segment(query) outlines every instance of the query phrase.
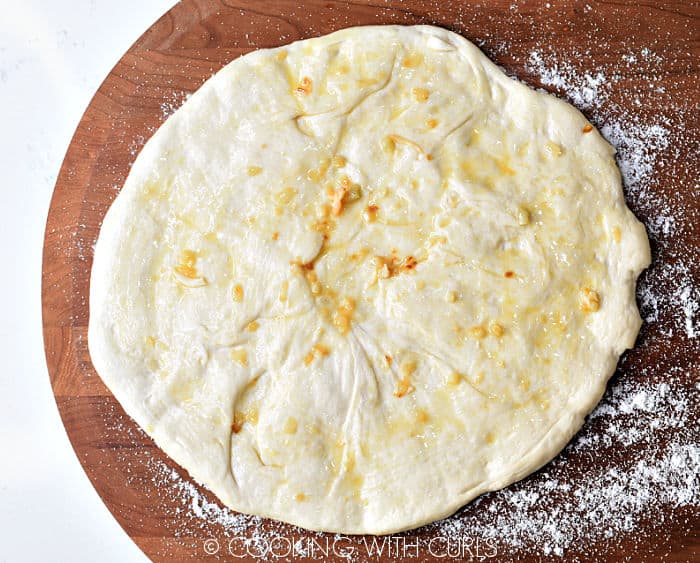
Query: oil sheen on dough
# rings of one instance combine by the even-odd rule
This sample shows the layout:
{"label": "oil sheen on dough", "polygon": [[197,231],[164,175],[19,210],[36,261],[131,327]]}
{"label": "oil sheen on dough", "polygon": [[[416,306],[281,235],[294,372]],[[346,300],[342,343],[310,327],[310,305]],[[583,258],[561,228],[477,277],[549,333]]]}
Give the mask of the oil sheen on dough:
{"label": "oil sheen on dough", "polygon": [[650,259],[646,232],[626,206],[612,149],[574,107],[508,78],[473,45],[456,34],[432,26],[379,26],[354,28],[237,58],[202,86],[148,141],[105,219],[95,251],[90,297],[89,351],[97,371],[126,410],[171,457],[233,509],[323,531],[380,534],[412,528],[446,516],[481,493],[501,488],[527,475],[559,453],[599,399],[622,351],[633,345],[641,322],[635,302],[635,280]]}

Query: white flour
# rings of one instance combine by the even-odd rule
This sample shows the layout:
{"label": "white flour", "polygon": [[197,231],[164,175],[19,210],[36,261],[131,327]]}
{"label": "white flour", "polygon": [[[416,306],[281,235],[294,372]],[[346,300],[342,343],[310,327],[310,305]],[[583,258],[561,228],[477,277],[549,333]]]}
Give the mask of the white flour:
{"label": "white flour", "polygon": [[[593,73],[579,71],[569,60],[579,60],[586,53],[570,53],[565,57],[533,49],[525,69],[547,87],[585,112],[617,150],[628,202],[646,225],[654,247],[654,264],[640,279],[637,292],[645,325],[637,347],[659,351],[664,364],[639,366],[633,351],[620,360],[621,373],[579,434],[562,454],[537,474],[502,491],[479,498],[458,515],[429,526],[427,536],[493,538],[503,561],[520,550],[545,556],[566,556],[567,552],[587,553],[590,560],[625,541],[639,537],[641,530],[660,529],[665,522],[651,522],[660,514],[682,510],[700,511],[700,459],[698,343],[700,303],[696,249],[676,244],[676,238],[698,220],[698,205],[684,205],[677,193],[698,192],[698,171],[681,168],[677,156],[688,151],[698,155],[697,132],[685,130],[685,117],[697,109],[689,99],[686,105],[669,103],[667,112],[649,116],[643,111],[650,100],[668,99],[661,73],[668,61],[648,48],[629,52]],[[144,456],[146,470],[162,494],[177,499],[180,526],[176,535],[207,539],[213,523],[224,539],[242,534],[259,541],[271,540],[278,534],[290,534],[292,528],[266,523],[262,519],[236,514],[206,499],[191,482],[160,461]],[[615,97],[615,84],[636,71],[645,77],[630,95],[639,114],[622,108]],[[178,95],[163,104],[163,115],[171,113],[186,97]],[[309,556],[303,542],[298,542],[295,554]],[[697,166],[697,158],[685,158],[686,166]],[[360,549],[354,559],[364,560]]]}

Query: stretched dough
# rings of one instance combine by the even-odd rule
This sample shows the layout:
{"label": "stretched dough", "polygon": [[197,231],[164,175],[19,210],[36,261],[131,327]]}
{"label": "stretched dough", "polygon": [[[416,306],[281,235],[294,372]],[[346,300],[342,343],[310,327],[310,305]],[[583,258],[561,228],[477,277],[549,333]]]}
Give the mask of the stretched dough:
{"label": "stretched dough", "polygon": [[162,449],[231,508],[317,530],[379,534],[408,529],[445,517],[478,495],[507,485],[529,474],[561,451],[599,399],[622,351],[633,345],[641,322],[635,302],[635,280],[651,258],[645,231],[626,206],[612,149],[574,107],[508,78],[465,38],[434,26],[378,26],[354,28],[237,58],[207,82],[154,135],[138,157],[122,190],[107,214],[95,250],[90,293],[89,350],[97,371],[122,405]]}

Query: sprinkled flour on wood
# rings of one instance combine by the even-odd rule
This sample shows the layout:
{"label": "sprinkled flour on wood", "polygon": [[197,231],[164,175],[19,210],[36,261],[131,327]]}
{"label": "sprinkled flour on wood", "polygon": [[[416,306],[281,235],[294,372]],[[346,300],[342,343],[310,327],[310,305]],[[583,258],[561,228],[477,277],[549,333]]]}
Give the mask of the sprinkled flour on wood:
{"label": "sprinkled flour on wood", "polygon": [[[656,520],[663,506],[681,514],[696,514],[700,507],[700,385],[699,376],[700,290],[698,286],[697,248],[676,241],[699,221],[698,205],[688,205],[678,193],[699,192],[698,171],[682,168],[697,165],[697,158],[686,158],[681,166],[677,155],[688,152],[700,156],[697,129],[685,127],[687,117],[698,109],[692,100],[675,100],[668,94],[663,72],[665,56],[645,48],[627,53],[592,72],[581,71],[573,62],[585,58],[586,53],[558,53],[536,49],[530,53],[525,67],[532,80],[580,108],[615,147],[629,205],[646,226],[653,246],[653,264],[638,283],[638,299],[645,324],[636,347],[675,351],[675,355],[664,358],[663,364],[643,365],[633,350],[620,361],[620,372],[611,382],[607,393],[582,430],[563,453],[536,474],[501,491],[480,497],[458,514],[419,531],[406,533],[426,544],[433,536],[492,538],[505,558],[520,550],[552,557],[565,556],[571,550],[588,554],[605,553],[621,539],[637,533],[642,523],[649,529],[660,529],[665,522]],[[180,506],[178,536],[205,539],[212,523],[228,538],[243,534],[255,541],[269,541],[280,533],[289,534],[290,528],[235,513],[207,499],[190,480],[156,458],[144,458],[145,465],[160,494],[177,499]],[[633,112],[620,106],[616,84],[633,74],[639,78],[628,90],[625,108],[638,108]],[[649,114],[645,110],[651,100],[668,100],[665,112]],[[171,113],[186,97],[178,95],[163,104],[163,115]],[[311,557],[301,541],[295,545],[295,555]],[[355,552],[354,559],[364,560],[361,550]]]}

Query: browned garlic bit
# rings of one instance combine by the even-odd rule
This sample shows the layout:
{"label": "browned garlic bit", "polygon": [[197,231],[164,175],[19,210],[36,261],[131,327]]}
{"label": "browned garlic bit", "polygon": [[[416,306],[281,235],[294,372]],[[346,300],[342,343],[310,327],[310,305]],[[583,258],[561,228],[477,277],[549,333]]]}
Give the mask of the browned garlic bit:
{"label": "browned garlic bit", "polygon": [[390,270],[385,258],[379,256],[375,256],[373,260],[376,270],[376,274],[377,278],[382,279],[387,279],[391,276]]}
{"label": "browned garlic bit", "polygon": [[243,413],[239,412],[235,412],[234,415],[232,424],[231,429],[233,433],[239,433],[242,429],[245,422],[245,418]]}
{"label": "browned garlic bit", "polygon": [[408,377],[403,377],[398,383],[397,388],[394,394],[395,397],[400,398],[404,396],[413,392],[415,388]]}
{"label": "browned garlic bit", "polygon": [[318,343],[313,346],[311,350],[307,355],[305,359],[305,365],[310,365],[315,358],[328,356],[330,353],[330,348],[323,344]]}
{"label": "browned garlic bit", "polygon": [[233,417],[231,428],[232,433],[238,433],[243,429],[244,424],[248,423],[253,424],[257,424],[259,415],[257,407],[252,407],[244,411],[235,411]]}
{"label": "browned garlic bit", "polygon": [[371,223],[376,221],[379,208],[377,205],[372,204],[367,207],[363,213],[363,218],[367,223]]}
{"label": "browned garlic bit", "polygon": [[346,189],[347,198],[345,199],[349,202],[353,202],[356,201],[362,197],[362,189],[360,185],[352,182],[348,176],[344,176],[341,181],[341,184],[344,189]]}
{"label": "browned garlic bit", "polygon": [[362,189],[359,184],[353,184],[348,176],[343,176],[340,182],[340,188],[335,190],[331,189],[329,193],[331,208],[331,216],[332,214],[335,218],[343,212],[343,204],[356,201],[362,197]]}
{"label": "browned garlic bit", "polygon": [[189,250],[184,250],[181,255],[179,263],[175,268],[176,272],[186,278],[190,279],[194,279],[198,277],[195,267],[197,256],[196,252]]}
{"label": "browned garlic bit", "polygon": [[595,291],[587,287],[582,289],[579,295],[579,308],[585,313],[595,312],[599,310],[600,306],[600,298],[599,294]]}
{"label": "browned garlic bit", "polygon": [[291,187],[286,187],[280,191],[275,194],[274,198],[276,203],[280,205],[285,205],[289,204],[296,195],[298,191]]}
{"label": "browned garlic bit", "polygon": [[[304,274],[307,281],[309,285],[312,295],[317,296],[321,294],[322,289],[316,273],[314,270],[309,268],[308,265],[304,265],[303,268],[305,272]],[[313,264],[311,264],[311,268],[313,268]]]}
{"label": "browned garlic bit", "polygon": [[418,264],[418,260],[414,257],[410,255],[402,259],[401,259],[396,256],[387,257],[381,256],[375,256],[373,260],[376,270],[376,275],[378,279],[387,279],[400,274],[403,272],[414,270]]}
{"label": "browned garlic bit", "polygon": [[531,219],[530,213],[528,209],[522,206],[517,209],[517,218],[519,226],[525,226],[529,224]]}
{"label": "browned garlic bit", "polygon": [[312,89],[312,80],[308,77],[303,77],[296,89],[296,93],[307,95],[311,93]]}
{"label": "browned garlic bit", "polygon": [[234,301],[237,302],[242,302],[244,297],[244,290],[241,284],[240,283],[235,285],[234,286],[232,290],[232,296]]}
{"label": "browned garlic bit", "polygon": [[311,181],[319,181],[324,178],[329,167],[331,161],[328,159],[322,159],[317,168],[307,170],[307,178]]}
{"label": "browned garlic bit", "polygon": [[450,385],[457,385],[461,382],[463,377],[460,373],[456,372],[452,372],[448,375],[447,380],[447,384]]}
{"label": "browned garlic bit", "polygon": [[401,378],[398,382],[396,392],[395,390],[394,396],[400,398],[414,391],[415,389],[409,378],[417,370],[417,364],[415,360],[406,360],[400,365]]}
{"label": "browned garlic bit", "polygon": [[[332,220],[326,219],[320,219],[311,225],[311,230],[319,232],[324,234],[324,240],[327,240],[334,229],[335,224]],[[323,206],[328,208],[328,212],[330,213],[330,206]]]}
{"label": "browned garlic bit", "polygon": [[424,88],[413,88],[412,91],[413,96],[418,102],[423,103],[428,100],[430,94],[428,90]]}
{"label": "browned garlic bit", "polygon": [[411,53],[402,60],[402,66],[409,68],[417,68],[423,61],[423,56],[419,53]]}
{"label": "browned garlic bit", "polygon": [[331,215],[338,217],[342,212],[343,208],[343,204],[347,193],[347,190],[344,186],[336,190],[332,190],[328,197],[330,197]]}

